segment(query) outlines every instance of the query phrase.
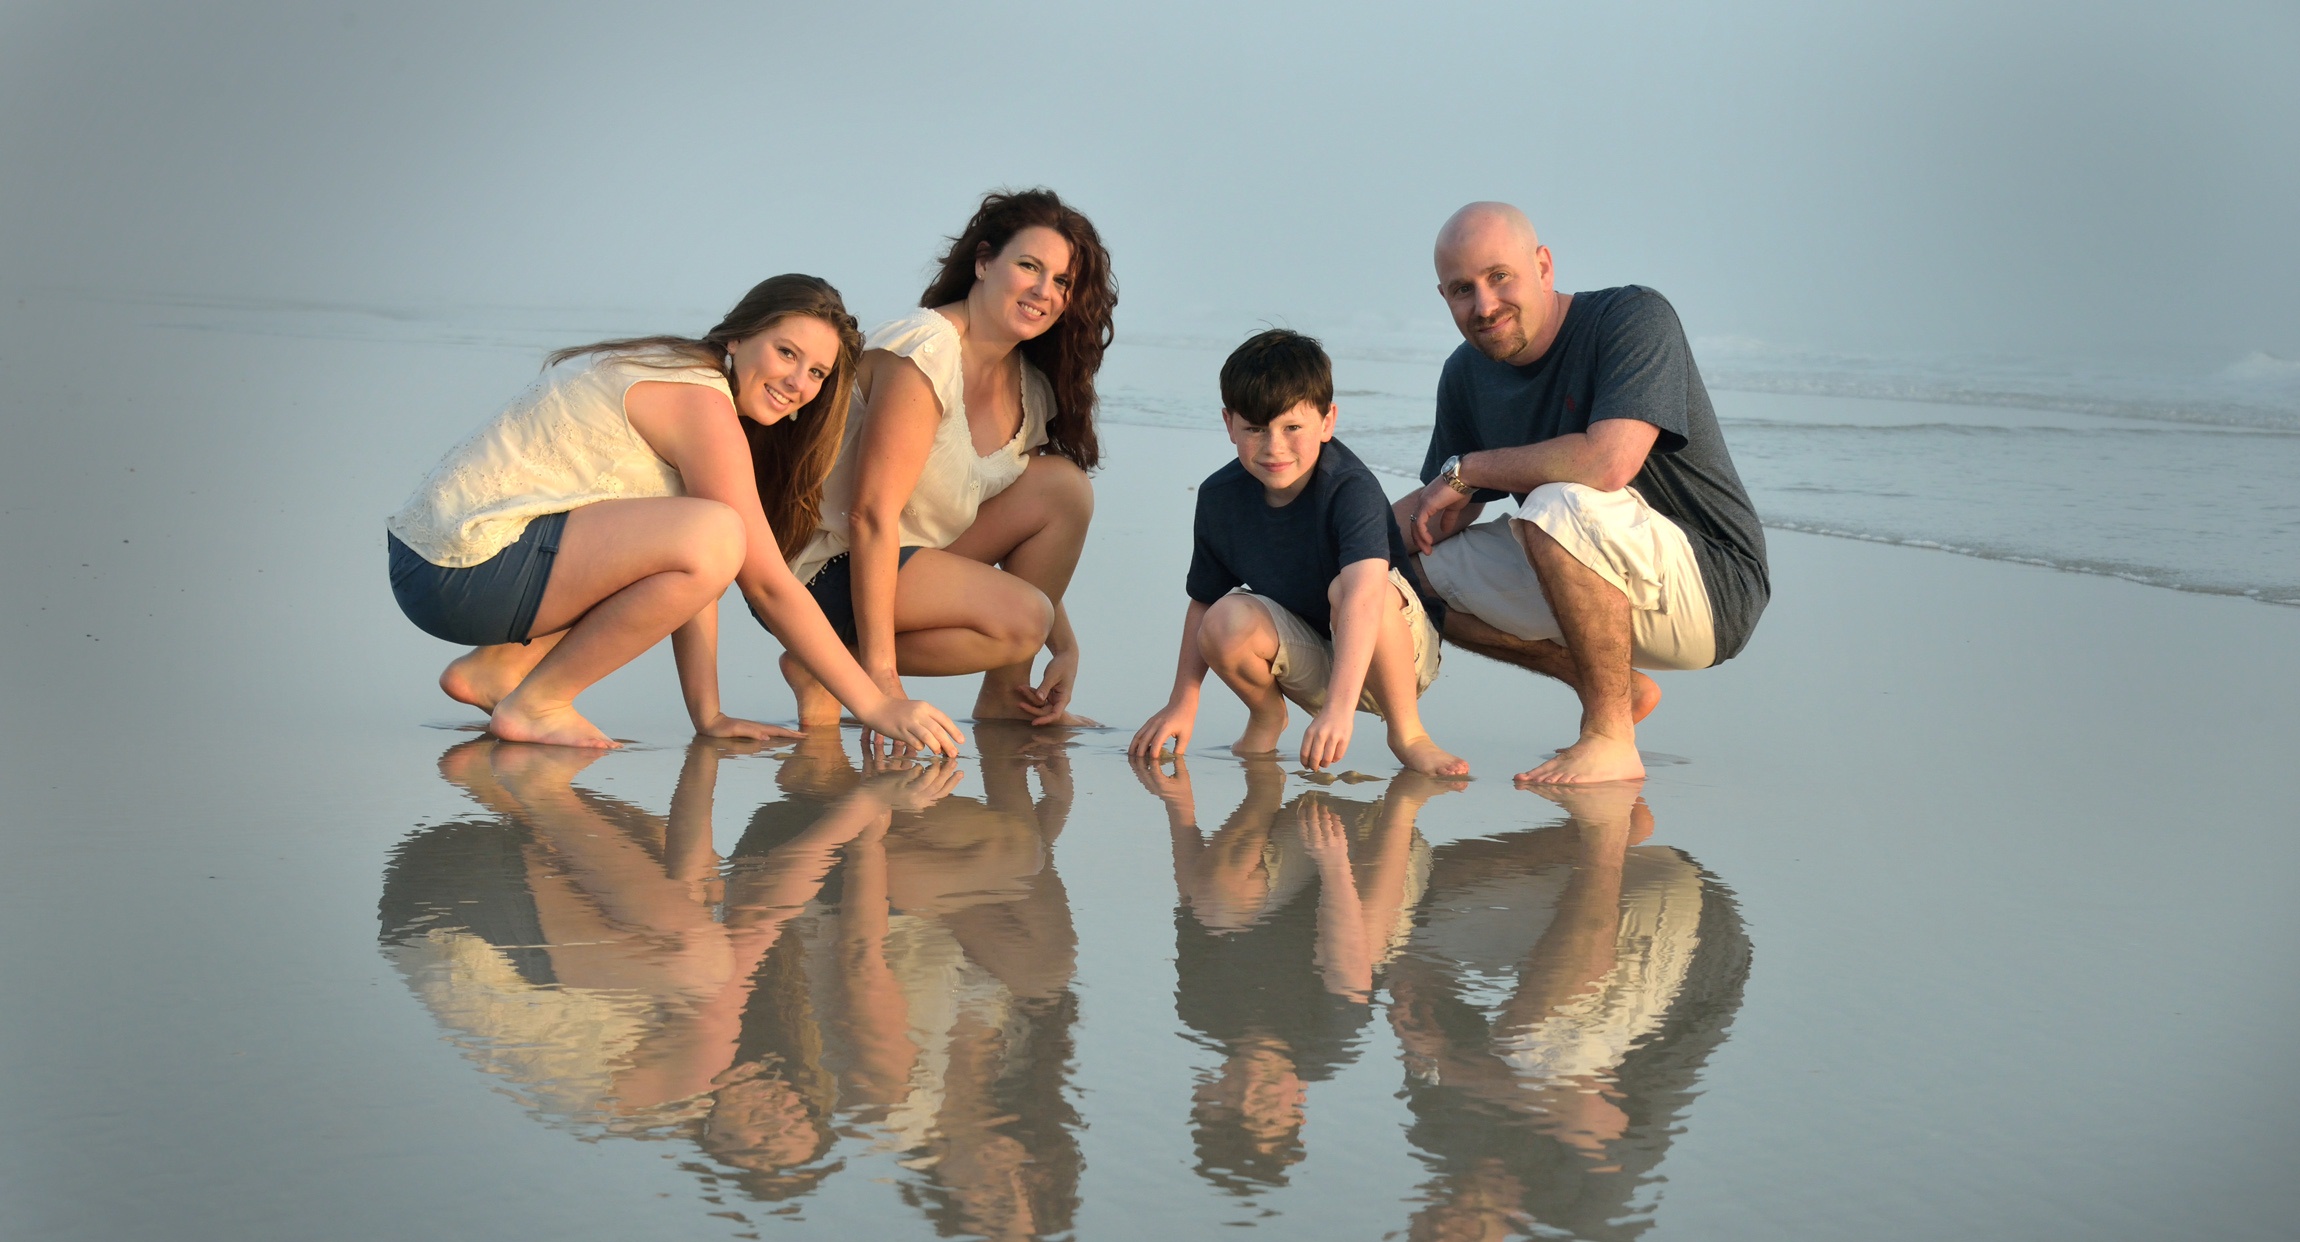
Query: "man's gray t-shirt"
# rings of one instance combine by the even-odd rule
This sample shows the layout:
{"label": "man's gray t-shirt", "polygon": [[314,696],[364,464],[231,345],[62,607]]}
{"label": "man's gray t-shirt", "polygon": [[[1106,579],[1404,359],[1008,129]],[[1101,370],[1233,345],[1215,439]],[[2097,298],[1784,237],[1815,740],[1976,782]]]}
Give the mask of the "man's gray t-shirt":
{"label": "man's gray t-shirt", "polygon": [[[1660,434],[1632,485],[1651,506],[1685,530],[1712,604],[1717,664],[1741,652],[1771,594],[1762,527],[1733,465],[1677,316],[1665,298],[1648,288],[1626,286],[1574,295],[1557,336],[1542,358],[1525,367],[1494,361],[1464,342],[1445,364],[1438,393],[1436,422],[1420,477],[1429,483],[1451,455],[1531,444],[1588,429],[1597,420],[1630,418],[1656,425]],[[1480,488],[1474,500],[1495,501],[1506,493]]]}

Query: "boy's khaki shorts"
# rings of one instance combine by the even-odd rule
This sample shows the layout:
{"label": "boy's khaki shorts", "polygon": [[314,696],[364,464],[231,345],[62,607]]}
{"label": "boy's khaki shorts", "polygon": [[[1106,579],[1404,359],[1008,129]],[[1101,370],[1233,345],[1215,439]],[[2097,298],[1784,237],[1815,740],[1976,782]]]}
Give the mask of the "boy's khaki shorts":
{"label": "boy's khaki shorts", "polygon": [[[1278,637],[1278,651],[1271,670],[1286,698],[1313,712],[1324,707],[1333,667],[1333,644],[1308,623],[1278,603],[1240,587],[1230,593],[1251,599],[1269,614]],[[1435,681],[1441,664],[1441,638],[1415,590],[1394,565],[1389,571],[1389,581],[1402,603],[1403,615],[1413,639],[1417,697]],[[1373,696],[1370,674],[1357,709],[1382,716]]]}
{"label": "boy's khaki shorts", "polygon": [[1421,558],[1421,569],[1435,592],[1448,604],[1520,639],[1562,641],[1562,633],[1526,552],[1510,523],[1524,521],[1536,525],[1592,571],[1625,594],[1632,608],[1633,666],[1653,670],[1700,669],[1715,662],[1714,624],[1708,596],[1688,539],[1681,528],[1647,504],[1633,487],[1607,493],[1579,484],[1547,484],[1531,492],[1515,517],[1501,517],[1464,529]]}

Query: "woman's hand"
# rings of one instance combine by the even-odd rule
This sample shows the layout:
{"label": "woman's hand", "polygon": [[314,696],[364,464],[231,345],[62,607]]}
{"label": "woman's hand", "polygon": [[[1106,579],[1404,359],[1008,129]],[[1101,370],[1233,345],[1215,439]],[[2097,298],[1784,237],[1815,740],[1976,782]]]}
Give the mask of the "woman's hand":
{"label": "woman's hand", "polygon": [[967,740],[948,716],[930,704],[920,701],[889,696],[869,712],[856,711],[856,716],[866,728],[865,743],[870,744],[874,734],[896,744],[928,751],[948,757],[954,756]]}
{"label": "woman's hand", "polygon": [[1080,661],[1077,647],[1051,652],[1038,687],[1025,685],[1017,689],[1017,697],[1021,706],[1032,715],[1030,723],[1034,726],[1042,726],[1063,721],[1070,700]]}
{"label": "woman's hand", "polygon": [[776,725],[729,716],[722,712],[713,715],[697,726],[697,736],[726,739],[743,739],[761,741],[791,740],[806,737],[804,733]]}

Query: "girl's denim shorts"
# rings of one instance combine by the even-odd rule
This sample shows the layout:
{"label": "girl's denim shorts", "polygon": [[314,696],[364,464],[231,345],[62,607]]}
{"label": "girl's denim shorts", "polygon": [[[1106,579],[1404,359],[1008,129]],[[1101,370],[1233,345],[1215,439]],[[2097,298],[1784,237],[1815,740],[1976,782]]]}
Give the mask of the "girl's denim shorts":
{"label": "girl's denim shorts", "polygon": [[485,562],[456,570],[433,565],[387,532],[391,587],[405,615],[426,633],[459,645],[484,646],[527,641],[551,572],[567,516],[564,512],[533,518],[516,541]]}

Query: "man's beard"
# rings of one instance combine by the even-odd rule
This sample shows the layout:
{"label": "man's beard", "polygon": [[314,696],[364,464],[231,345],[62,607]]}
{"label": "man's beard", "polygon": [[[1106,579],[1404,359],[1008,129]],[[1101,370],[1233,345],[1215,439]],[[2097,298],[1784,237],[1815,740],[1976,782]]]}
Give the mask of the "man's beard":
{"label": "man's beard", "polygon": [[1488,334],[1478,325],[1472,326],[1479,329],[1472,338],[1472,345],[1488,357],[1496,361],[1508,363],[1528,347],[1531,339],[1524,329],[1522,313],[1513,313],[1501,321],[1499,333]]}

